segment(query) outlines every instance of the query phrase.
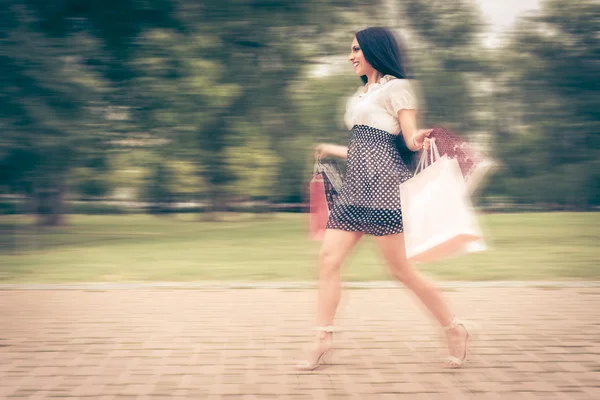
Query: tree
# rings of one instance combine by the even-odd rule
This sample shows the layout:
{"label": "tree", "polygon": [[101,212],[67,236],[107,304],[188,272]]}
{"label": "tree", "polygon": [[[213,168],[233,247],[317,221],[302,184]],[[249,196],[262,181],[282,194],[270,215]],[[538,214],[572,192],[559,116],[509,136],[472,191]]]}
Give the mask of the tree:
{"label": "tree", "polygon": [[278,190],[281,181],[299,183],[302,177],[297,157],[287,157],[298,152],[291,147],[301,128],[295,117],[297,104],[293,100],[292,88],[311,64],[318,39],[335,28],[324,15],[337,16],[344,8],[373,3],[369,1],[341,2],[314,1],[300,4],[283,1],[254,2],[250,1],[211,2],[202,3],[183,1],[179,3],[177,17],[183,27],[180,34],[174,30],[148,33],[152,38],[142,40],[136,63],[145,63],[145,70],[136,72],[139,92],[144,100],[145,121],[150,121],[155,131],[172,132],[175,156],[195,159],[204,186],[198,194],[216,210],[226,205],[231,197],[270,200],[295,198]]}
{"label": "tree", "polygon": [[600,84],[597,78],[600,50],[597,38],[599,30],[597,22],[600,17],[600,4],[592,0],[566,4],[555,0],[543,2],[539,14],[524,18],[517,26],[507,47],[501,50],[502,58],[498,60],[505,72],[500,74],[499,87],[496,102],[499,106],[499,121],[495,144],[496,151],[505,168],[497,181],[490,188],[491,193],[505,193],[521,201],[558,204],[564,206],[582,208],[600,204],[600,168],[599,160],[600,139],[598,134],[600,127]]}
{"label": "tree", "polygon": [[93,50],[96,44],[83,36],[69,36],[59,39],[48,38],[38,30],[39,19],[26,7],[21,4],[7,4],[1,21],[3,40],[0,67],[0,80],[4,90],[0,97],[2,137],[0,144],[0,185],[13,192],[25,195],[31,200],[32,209],[40,216],[40,224],[57,225],[62,223],[63,200],[68,190],[67,182],[71,168],[89,155],[89,151],[97,152],[99,139],[94,130],[102,121],[99,105],[101,101],[102,79],[81,63],[81,55]]}
{"label": "tree", "polygon": [[473,134],[485,129],[485,124],[477,114],[482,99],[481,92],[481,85],[490,72],[480,36],[484,28],[483,20],[479,9],[473,2],[465,0],[449,2],[441,0],[406,0],[401,3],[402,18],[397,25],[407,31],[410,39],[409,67],[413,75],[419,80],[426,112],[423,123],[427,125],[443,124],[466,135]]}

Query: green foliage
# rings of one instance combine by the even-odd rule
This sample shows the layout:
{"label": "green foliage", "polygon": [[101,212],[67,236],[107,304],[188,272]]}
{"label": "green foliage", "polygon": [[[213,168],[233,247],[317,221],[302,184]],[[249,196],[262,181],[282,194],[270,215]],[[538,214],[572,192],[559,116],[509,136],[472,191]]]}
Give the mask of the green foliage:
{"label": "green foliage", "polygon": [[168,208],[174,201],[174,175],[172,169],[164,160],[159,159],[151,165],[142,190],[141,198],[143,201],[151,203],[150,211],[155,212],[161,212]]}
{"label": "green foliage", "polygon": [[[177,199],[194,199],[225,206],[230,199],[259,199],[278,202],[302,202],[312,166],[312,147],[319,142],[347,143],[348,132],[342,121],[346,100],[361,83],[349,68],[340,71],[336,56],[346,57],[354,32],[376,22],[406,33],[409,69],[419,81],[424,109],[421,125],[444,124],[470,137],[491,135],[492,155],[502,164],[484,194],[524,202],[546,203],[582,208],[600,204],[599,136],[598,29],[600,10],[596,1],[586,0],[568,4],[555,0],[543,1],[540,13],[523,20],[512,33],[510,44],[493,52],[483,49],[479,39],[484,27],[476,5],[469,1],[407,0],[390,3],[374,0],[288,2],[284,1],[253,2],[233,0],[210,2],[183,0],[86,2],[74,7],[51,6],[41,1],[7,0],[0,21],[3,36],[0,69],[0,130],[0,191],[26,195],[51,214],[60,212],[66,194],[148,200],[166,204]],[[331,62],[335,67],[329,76],[313,76],[315,64]]]}
{"label": "green foliage", "polygon": [[494,146],[497,157],[505,164],[502,173],[503,186],[491,186],[489,192],[502,193],[536,203],[553,203],[576,208],[600,205],[600,170],[597,165],[600,154],[600,86],[597,76],[600,45],[597,39],[600,5],[594,1],[581,1],[567,5],[558,1],[545,1],[540,14],[522,20],[511,37],[511,42],[502,51],[507,72],[500,75],[497,99],[499,121]]}
{"label": "green foliage", "polygon": [[72,171],[73,177],[73,188],[79,195],[94,197],[100,197],[107,196],[110,192],[112,188],[109,180],[107,174],[92,168],[77,168]]}

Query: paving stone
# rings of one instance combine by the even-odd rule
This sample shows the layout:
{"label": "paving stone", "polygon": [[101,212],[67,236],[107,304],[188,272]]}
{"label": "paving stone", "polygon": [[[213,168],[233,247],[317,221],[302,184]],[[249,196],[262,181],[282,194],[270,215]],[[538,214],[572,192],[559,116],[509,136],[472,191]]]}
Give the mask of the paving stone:
{"label": "paving stone", "polygon": [[102,291],[46,289],[0,290],[0,398],[54,399],[64,397],[114,400],[175,398],[228,399],[390,399],[394,398],[423,399],[600,399],[600,338],[598,334],[599,287],[579,288],[560,287],[555,290],[521,287],[457,287],[444,293],[460,316],[479,325],[471,345],[469,360],[461,370],[448,370],[441,367],[445,352],[443,335],[408,291],[389,287],[344,290],[336,324],[342,331],[334,337],[336,349],[330,362],[314,372],[298,372],[293,367],[311,340],[315,293],[310,287],[288,290],[275,288],[232,289],[118,287]]}

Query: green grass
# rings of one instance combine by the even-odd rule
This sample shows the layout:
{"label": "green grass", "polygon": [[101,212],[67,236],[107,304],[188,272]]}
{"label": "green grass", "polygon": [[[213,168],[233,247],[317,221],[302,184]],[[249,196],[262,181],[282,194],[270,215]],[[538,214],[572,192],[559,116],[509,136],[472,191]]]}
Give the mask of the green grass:
{"label": "green grass", "polygon": [[[237,281],[314,280],[316,276],[316,258],[320,243],[309,241],[307,237],[307,216],[298,214],[278,214],[268,218],[245,215],[230,215],[225,222],[199,222],[197,215],[183,214],[170,217],[157,217],[145,215],[101,216],[70,216],[68,228],[37,229],[21,216],[0,216],[0,283],[168,281],[233,280]],[[419,269],[428,275],[443,280],[513,280],[600,279],[600,213],[528,213],[482,215],[481,220],[490,250],[433,264],[419,265]],[[390,280],[382,258],[378,253],[373,238],[365,237],[351,255],[343,270],[345,281]]]}

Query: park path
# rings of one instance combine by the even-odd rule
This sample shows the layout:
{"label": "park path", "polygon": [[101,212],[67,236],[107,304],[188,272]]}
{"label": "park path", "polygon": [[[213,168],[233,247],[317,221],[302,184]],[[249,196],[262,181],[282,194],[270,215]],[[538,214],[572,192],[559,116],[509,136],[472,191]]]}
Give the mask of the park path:
{"label": "park path", "polygon": [[296,372],[292,367],[315,332],[311,332],[315,291],[307,288],[136,288],[45,290],[19,289],[18,285],[10,290],[0,290],[0,399],[243,399],[600,399],[600,287],[513,287],[456,287],[443,290],[460,317],[471,319],[478,325],[478,334],[471,346],[470,362],[461,370],[451,371],[439,367],[444,350],[441,334],[409,292],[400,288],[350,288],[344,291],[337,324],[342,331],[334,337],[338,348],[329,364],[314,372]]}

